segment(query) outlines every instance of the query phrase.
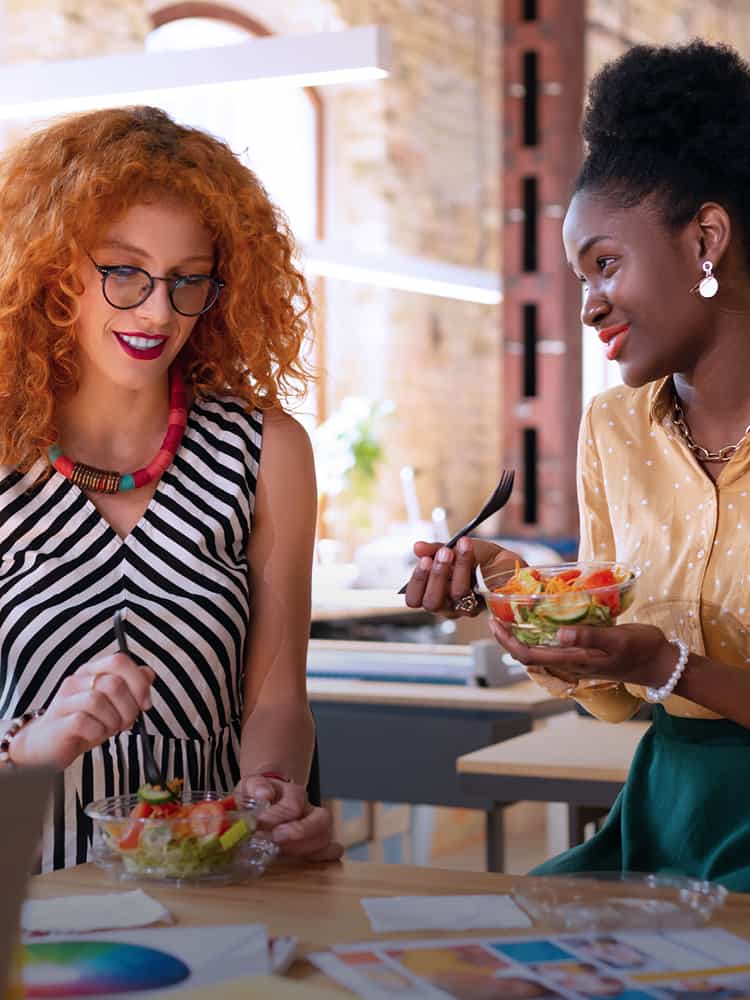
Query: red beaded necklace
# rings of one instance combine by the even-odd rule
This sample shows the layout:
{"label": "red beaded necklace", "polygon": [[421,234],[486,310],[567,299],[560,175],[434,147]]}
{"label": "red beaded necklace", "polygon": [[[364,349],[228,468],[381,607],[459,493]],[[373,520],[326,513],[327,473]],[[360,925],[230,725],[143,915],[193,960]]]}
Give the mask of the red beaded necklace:
{"label": "red beaded necklace", "polygon": [[133,473],[123,474],[109,470],[101,470],[83,463],[75,463],[65,455],[57,444],[48,447],[48,458],[55,469],[82,489],[109,494],[137,489],[160,477],[171,463],[181,443],[187,420],[187,400],[183,378],[178,366],[173,365],[170,371],[170,406],[167,431],[158,453],[147,466]]}

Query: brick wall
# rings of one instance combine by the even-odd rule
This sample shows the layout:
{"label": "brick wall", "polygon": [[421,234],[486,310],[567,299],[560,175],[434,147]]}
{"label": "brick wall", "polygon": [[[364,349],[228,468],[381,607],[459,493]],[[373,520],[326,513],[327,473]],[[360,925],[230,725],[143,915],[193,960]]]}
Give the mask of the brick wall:
{"label": "brick wall", "polygon": [[117,0],[116,4],[104,0],[4,0],[4,60],[10,62],[83,57],[140,49],[149,28],[149,22],[142,0]]}
{"label": "brick wall", "polygon": [[[499,11],[494,0],[472,3],[453,0],[339,0],[339,8],[347,24],[383,23],[392,30],[393,66],[389,79],[375,86],[345,89],[326,100],[331,127],[328,233],[375,252],[396,251],[489,270],[499,268]],[[405,520],[398,471],[403,464],[413,464],[423,515],[439,504],[447,509],[450,524],[459,526],[493,487],[500,458],[499,410],[500,361],[498,308],[330,281],[328,293],[328,406],[353,393],[391,399],[397,408],[385,426],[386,465],[382,469],[371,531],[385,530],[390,519]]]}
{"label": "brick wall", "polygon": [[750,8],[745,0],[707,0],[697,3],[686,0],[619,0],[618,4],[606,0],[588,0],[587,15],[587,70],[590,75],[606,61],[617,56],[634,44],[656,44],[685,42],[696,36],[717,42],[722,41],[730,43],[747,57],[750,57]]}

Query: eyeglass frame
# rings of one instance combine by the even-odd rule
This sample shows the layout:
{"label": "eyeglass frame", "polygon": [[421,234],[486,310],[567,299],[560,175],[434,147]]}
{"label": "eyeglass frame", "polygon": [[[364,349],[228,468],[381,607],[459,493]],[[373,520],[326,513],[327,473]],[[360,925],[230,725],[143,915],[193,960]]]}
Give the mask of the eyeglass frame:
{"label": "eyeglass frame", "polygon": [[[173,310],[180,315],[189,318],[195,318],[209,311],[217,302],[221,291],[225,286],[226,282],[211,274],[194,274],[172,277],[154,276],[144,269],[135,265],[101,265],[96,262],[88,251],[85,252],[102,279],[102,293],[107,303],[114,308],[123,311],[136,308],[141,305],[153,294],[156,280],[171,283],[168,288],[169,301]],[[148,278],[150,286],[145,296],[135,303],[127,306],[120,306],[112,302],[107,295],[105,288],[107,278],[112,272],[126,270],[140,272]],[[173,294],[182,282],[197,278],[208,279],[214,283],[216,294],[212,302],[196,313],[185,313],[175,305]]]}

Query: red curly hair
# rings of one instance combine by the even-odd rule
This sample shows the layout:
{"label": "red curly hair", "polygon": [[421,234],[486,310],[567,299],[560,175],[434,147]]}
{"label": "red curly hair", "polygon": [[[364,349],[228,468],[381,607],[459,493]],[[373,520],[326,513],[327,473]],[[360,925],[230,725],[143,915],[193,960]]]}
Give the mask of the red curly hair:
{"label": "red curly hair", "polygon": [[162,109],[134,107],[75,114],[25,138],[5,155],[0,163],[0,462],[26,471],[56,439],[56,399],[77,389],[76,328],[79,298],[84,290],[78,271],[84,249],[95,244],[108,224],[133,205],[163,193],[193,206],[214,240],[218,274],[227,284],[215,306],[199,319],[181,355],[186,382],[196,395],[232,394],[245,400],[249,408],[279,406],[281,398],[302,395],[311,374],[300,357],[311,303],[305,280],[292,262],[294,243],[285,221],[254,174],[239,161],[226,144],[199,130],[178,125]]}

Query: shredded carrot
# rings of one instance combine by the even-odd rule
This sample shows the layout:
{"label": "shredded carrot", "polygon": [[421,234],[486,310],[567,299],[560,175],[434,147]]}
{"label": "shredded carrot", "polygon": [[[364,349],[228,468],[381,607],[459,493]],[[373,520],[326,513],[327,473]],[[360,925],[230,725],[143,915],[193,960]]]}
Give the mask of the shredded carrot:
{"label": "shredded carrot", "polygon": [[[587,589],[587,577],[580,575],[570,578],[566,578],[566,574],[571,572],[567,570],[546,579],[542,578],[538,581],[542,584],[542,593],[551,594],[558,594]],[[518,579],[521,568],[520,560],[516,560],[514,573],[507,583],[496,590],[497,593],[510,595],[530,593],[527,581]],[[617,585],[623,582],[628,578],[628,573],[618,567],[612,572]]]}

